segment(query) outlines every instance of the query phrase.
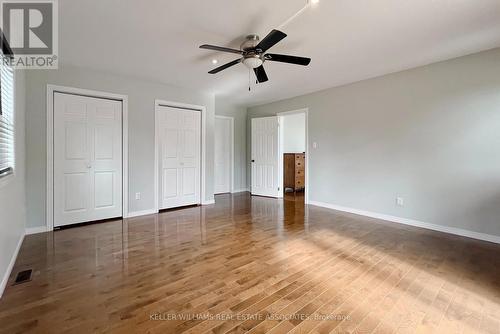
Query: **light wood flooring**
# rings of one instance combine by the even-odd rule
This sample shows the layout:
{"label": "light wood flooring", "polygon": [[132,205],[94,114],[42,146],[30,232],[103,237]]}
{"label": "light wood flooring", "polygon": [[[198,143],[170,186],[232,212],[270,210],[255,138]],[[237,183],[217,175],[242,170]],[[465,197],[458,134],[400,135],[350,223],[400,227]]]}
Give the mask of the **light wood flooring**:
{"label": "light wood flooring", "polygon": [[[345,333],[500,333],[500,245],[380,221],[303,204],[301,195],[289,196],[283,201],[240,194],[217,196],[215,205],[164,212],[160,214],[70,228],[54,232],[26,236],[8,286],[0,303],[0,333]],[[11,286],[15,273],[26,268],[34,268],[32,282]]]}

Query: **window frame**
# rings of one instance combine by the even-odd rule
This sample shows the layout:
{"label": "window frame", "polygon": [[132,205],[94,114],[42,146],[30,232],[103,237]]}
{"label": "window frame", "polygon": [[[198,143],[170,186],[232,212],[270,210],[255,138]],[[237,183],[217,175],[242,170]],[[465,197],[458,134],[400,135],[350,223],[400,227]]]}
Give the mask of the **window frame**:
{"label": "window frame", "polygon": [[[16,142],[15,135],[16,137],[15,120],[15,72],[13,68],[12,71],[12,121],[12,138],[14,161],[12,165],[0,171],[0,186],[4,185],[4,182],[15,174],[15,152]],[[1,45],[0,50],[1,56],[0,61],[3,62],[3,57],[7,56],[11,58],[15,55],[14,54],[2,30],[0,28],[0,43]],[[0,77],[0,116],[2,115],[1,86],[2,88],[1,75]],[[0,66],[6,66],[8,65],[0,64]]]}

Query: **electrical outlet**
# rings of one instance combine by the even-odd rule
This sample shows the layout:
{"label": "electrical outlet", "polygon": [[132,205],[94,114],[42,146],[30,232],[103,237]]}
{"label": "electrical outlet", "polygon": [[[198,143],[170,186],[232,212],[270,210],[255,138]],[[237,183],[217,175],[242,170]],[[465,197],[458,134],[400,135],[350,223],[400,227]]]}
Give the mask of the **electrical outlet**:
{"label": "electrical outlet", "polygon": [[318,146],[317,142],[313,142],[313,145],[312,145],[315,150]]}
{"label": "electrical outlet", "polygon": [[141,198],[141,194],[142,193],[139,192],[135,193],[135,198],[136,200],[140,200]]}
{"label": "electrical outlet", "polygon": [[404,205],[404,199],[401,197],[397,197],[396,200],[396,204],[401,207],[405,206]]}

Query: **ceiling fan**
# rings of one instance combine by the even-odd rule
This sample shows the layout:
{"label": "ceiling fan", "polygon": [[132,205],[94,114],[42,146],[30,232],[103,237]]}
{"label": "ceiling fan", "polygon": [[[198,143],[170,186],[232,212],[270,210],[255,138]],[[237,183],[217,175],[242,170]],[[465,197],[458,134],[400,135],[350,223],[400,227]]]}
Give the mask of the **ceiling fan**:
{"label": "ceiling fan", "polygon": [[241,45],[240,50],[224,47],[205,44],[200,46],[200,48],[237,54],[241,55],[242,57],[209,71],[210,74],[215,74],[221,71],[237,64],[242,63],[250,69],[253,69],[259,83],[269,81],[263,65],[264,61],[274,61],[299,65],[306,66],[310,63],[311,59],[309,58],[288,55],[267,53],[265,52],[286,37],[286,34],[278,30],[273,29],[264,39],[260,41],[259,36],[254,34],[247,36],[245,40]]}

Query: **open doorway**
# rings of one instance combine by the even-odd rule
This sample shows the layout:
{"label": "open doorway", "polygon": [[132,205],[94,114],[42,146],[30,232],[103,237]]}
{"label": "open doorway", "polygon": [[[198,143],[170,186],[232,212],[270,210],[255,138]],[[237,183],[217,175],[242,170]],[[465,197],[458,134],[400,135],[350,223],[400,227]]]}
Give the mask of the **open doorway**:
{"label": "open doorway", "polygon": [[[308,145],[308,109],[303,109],[294,111],[279,113],[275,116],[260,117],[251,119],[251,195],[278,198],[283,198],[286,194],[288,198],[298,199],[307,204],[308,200],[308,164],[309,158],[307,149]],[[294,154],[293,172],[294,186],[284,187],[284,177],[289,175],[284,172],[285,162],[285,154]]]}
{"label": "open doorway", "polygon": [[307,157],[307,110],[298,110],[296,111],[286,112],[278,114],[280,127],[279,143],[280,149],[280,163],[282,194],[284,200],[306,203],[307,176],[306,178],[308,158]]}

